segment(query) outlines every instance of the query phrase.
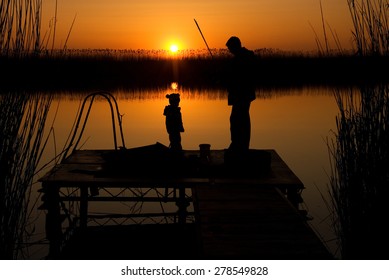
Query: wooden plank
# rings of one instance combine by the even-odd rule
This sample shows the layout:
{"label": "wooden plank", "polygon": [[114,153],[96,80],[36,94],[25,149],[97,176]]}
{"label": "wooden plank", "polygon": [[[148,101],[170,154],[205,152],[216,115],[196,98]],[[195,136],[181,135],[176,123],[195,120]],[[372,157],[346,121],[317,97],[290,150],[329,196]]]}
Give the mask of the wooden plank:
{"label": "wooden plank", "polygon": [[101,164],[105,162],[104,157],[104,156],[115,151],[112,150],[76,150],[66,158],[63,163],[66,164],[89,164],[87,163],[94,164]]}
{"label": "wooden plank", "polygon": [[[147,174],[143,175],[131,170],[131,166],[128,166],[128,171],[123,167],[123,174],[110,173],[104,172],[107,163],[105,158],[107,154],[117,152],[110,150],[76,150],[61,164],[52,169],[50,172],[39,180],[44,183],[55,183],[57,186],[69,184],[74,184],[85,185],[89,183],[93,185],[99,184],[100,185],[108,184],[121,186],[125,184],[129,185],[134,184],[153,184],[158,183],[179,184],[183,187],[192,187],[194,184],[207,186],[210,185],[221,185],[224,187],[229,184],[234,185],[238,184],[242,185],[255,185],[258,187],[271,187],[275,186],[293,188],[299,189],[303,188],[303,184],[294,174],[282,160],[274,150],[267,150],[272,156],[271,173],[266,176],[260,175],[231,177],[229,172],[221,172],[216,173],[208,172],[204,174],[190,173],[184,175],[180,174],[165,174],[157,170],[158,166],[151,166]],[[211,150],[212,166],[223,166],[223,160],[224,150]],[[199,157],[199,151],[184,151],[187,157],[195,156]]]}
{"label": "wooden plank", "polygon": [[295,208],[290,204],[280,192],[275,189],[268,189],[241,187],[234,188],[197,188],[193,190],[194,202],[199,238],[201,240],[203,257],[213,259],[223,259],[227,258],[238,259],[246,258],[255,259],[306,259],[331,259],[332,256]]}

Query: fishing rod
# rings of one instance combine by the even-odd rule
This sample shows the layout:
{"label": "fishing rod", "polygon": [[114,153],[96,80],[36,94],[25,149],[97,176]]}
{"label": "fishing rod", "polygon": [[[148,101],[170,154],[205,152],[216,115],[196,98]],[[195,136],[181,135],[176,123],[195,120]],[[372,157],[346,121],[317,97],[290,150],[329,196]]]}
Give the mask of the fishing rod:
{"label": "fishing rod", "polygon": [[195,22],[198,29],[204,41],[209,52],[211,56],[212,59],[213,57],[212,53],[211,51],[202,32],[199,25],[196,20],[195,18],[194,21]]}

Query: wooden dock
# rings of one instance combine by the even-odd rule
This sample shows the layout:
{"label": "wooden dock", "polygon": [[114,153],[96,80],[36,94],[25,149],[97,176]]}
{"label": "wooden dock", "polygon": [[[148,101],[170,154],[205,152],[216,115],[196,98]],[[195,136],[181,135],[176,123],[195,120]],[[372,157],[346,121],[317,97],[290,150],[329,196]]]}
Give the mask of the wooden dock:
{"label": "wooden dock", "polygon": [[[223,150],[212,150],[206,158],[197,151],[185,151],[180,155],[172,155],[166,147],[158,143],[154,145],[124,150],[77,150],[42,178],[43,204],[40,208],[46,210],[46,227],[50,248],[49,258],[84,259],[162,259],[166,258],[207,259],[332,259],[331,255],[298,210],[299,195],[304,187],[301,182],[274,150],[250,150],[250,165],[245,165],[241,158],[233,159]],[[140,203],[170,203],[177,209],[173,212],[151,213],[91,213],[90,207],[107,203],[125,202]],[[108,225],[97,227],[90,225],[93,219],[122,219],[116,226]],[[132,222],[145,217],[159,221],[153,224]],[[123,219],[131,223],[124,224]]]}
{"label": "wooden dock", "polygon": [[198,234],[204,258],[209,259],[328,259],[332,258],[322,243],[305,221],[301,214],[285,199],[278,189],[272,188],[265,189],[240,186],[196,188],[194,196]]}

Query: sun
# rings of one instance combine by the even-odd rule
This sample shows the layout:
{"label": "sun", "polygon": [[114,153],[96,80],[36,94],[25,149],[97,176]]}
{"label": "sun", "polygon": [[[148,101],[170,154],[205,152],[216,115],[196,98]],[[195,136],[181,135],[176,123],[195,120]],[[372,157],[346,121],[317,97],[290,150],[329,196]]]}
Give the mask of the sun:
{"label": "sun", "polygon": [[170,44],[170,50],[172,53],[176,53],[179,49],[177,45],[176,44],[172,44],[171,46]]}

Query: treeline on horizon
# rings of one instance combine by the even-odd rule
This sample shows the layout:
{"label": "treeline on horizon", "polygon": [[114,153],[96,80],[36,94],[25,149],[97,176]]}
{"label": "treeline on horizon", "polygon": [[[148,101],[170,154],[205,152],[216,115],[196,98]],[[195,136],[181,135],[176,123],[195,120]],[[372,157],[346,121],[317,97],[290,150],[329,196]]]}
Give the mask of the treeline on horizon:
{"label": "treeline on horizon", "polygon": [[[223,72],[232,58],[226,49],[211,50],[212,55],[206,50],[186,50],[173,54],[167,51],[127,50],[70,50],[38,54],[29,54],[22,56],[0,56],[0,76],[1,80],[0,89],[7,91],[22,90],[37,90],[41,91],[62,90],[76,90],[80,91],[152,88],[164,87],[174,81],[178,82],[185,87],[196,88],[221,88],[225,86]],[[256,87],[261,88],[277,88],[311,86],[334,86],[338,87],[359,86],[389,82],[389,76],[386,72],[389,56],[359,56],[353,53],[344,53],[336,52],[332,54],[308,53],[290,53],[269,49],[255,50],[256,61],[252,70],[256,79]]]}

